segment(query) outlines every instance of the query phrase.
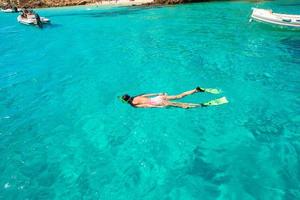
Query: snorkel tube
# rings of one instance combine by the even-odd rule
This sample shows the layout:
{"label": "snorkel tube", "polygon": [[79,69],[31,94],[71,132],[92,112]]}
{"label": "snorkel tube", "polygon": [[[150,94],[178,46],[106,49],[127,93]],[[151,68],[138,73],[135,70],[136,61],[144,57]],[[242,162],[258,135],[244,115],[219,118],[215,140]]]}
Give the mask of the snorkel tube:
{"label": "snorkel tube", "polygon": [[120,96],[116,97],[123,103],[129,103],[123,99],[122,96]]}

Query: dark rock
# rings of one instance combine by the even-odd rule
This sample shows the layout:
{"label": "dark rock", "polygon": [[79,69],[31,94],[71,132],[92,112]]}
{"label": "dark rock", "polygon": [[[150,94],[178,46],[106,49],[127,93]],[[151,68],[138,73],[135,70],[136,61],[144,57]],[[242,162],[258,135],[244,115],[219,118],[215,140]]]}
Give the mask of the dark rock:
{"label": "dark rock", "polygon": [[89,3],[86,1],[82,1],[77,4],[79,5],[85,5]]}

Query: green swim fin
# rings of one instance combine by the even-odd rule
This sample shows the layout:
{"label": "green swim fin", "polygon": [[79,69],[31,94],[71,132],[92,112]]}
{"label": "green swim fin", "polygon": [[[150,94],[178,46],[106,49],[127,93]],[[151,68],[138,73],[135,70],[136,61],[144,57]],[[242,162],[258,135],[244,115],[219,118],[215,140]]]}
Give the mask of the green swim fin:
{"label": "green swim fin", "polygon": [[221,93],[221,90],[216,89],[212,88],[204,88],[198,87],[195,89],[199,92],[205,92],[213,94],[217,94]]}
{"label": "green swim fin", "polygon": [[212,88],[204,88],[204,91],[212,94],[219,94],[222,92],[220,90]]}
{"label": "green swim fin", "polygon": [[209,101],[209,102],[204,103],[200,104],[204,107],[209,106],[214,106],[228,103],[229,102],[226,97],[222,97],[222,98],[217,99]]}

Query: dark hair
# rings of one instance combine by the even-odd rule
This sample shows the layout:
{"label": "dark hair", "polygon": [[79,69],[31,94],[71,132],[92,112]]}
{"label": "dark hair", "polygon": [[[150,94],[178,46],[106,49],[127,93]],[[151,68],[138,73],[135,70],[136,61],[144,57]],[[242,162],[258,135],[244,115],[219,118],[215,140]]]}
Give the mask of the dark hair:
{"label": "dark hair", "polygon": [[123,101],[124,101],[134,107],[136,106],[132,103],[132,102],[134,98],[134,97],[129,96],[131,95],[126,94],[121,97]]}
{"label": "dark hair", "polygon": [[126,94],[122,96],[122,99],[127,102],[132,98],[127,94]]}

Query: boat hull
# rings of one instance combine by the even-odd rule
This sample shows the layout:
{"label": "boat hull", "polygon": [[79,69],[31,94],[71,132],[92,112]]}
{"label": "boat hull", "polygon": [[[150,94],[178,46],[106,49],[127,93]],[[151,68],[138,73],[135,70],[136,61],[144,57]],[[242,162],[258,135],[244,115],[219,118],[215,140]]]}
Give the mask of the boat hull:
{"label": "boat hull", "polygon": [[253,13],[252,11],[251,19],[255,20],[256,21],[270,24],[288,27],[299,28],[300,28],[300,15],[290,15],[273,13],[271,10],[268,10],[253,8]]}
{"label": "boat hull", "polygon": [[[17,21],[20,23],[27,25],[37,25],[37,22],[35,18],[22,18],[20,14],[17,18]],[[44,24],[50,23],[50,20],[44,17],[40,17],[41,22]]]}
{"label": "boat hull", "polygon": [[[16,11],[13,9],[9,9],[11,8],[7,9],[1,9],[1,12],[10,13],[16,13]],[[17,9],[17,12],[20,12],[23,10],[21,9]]]}

